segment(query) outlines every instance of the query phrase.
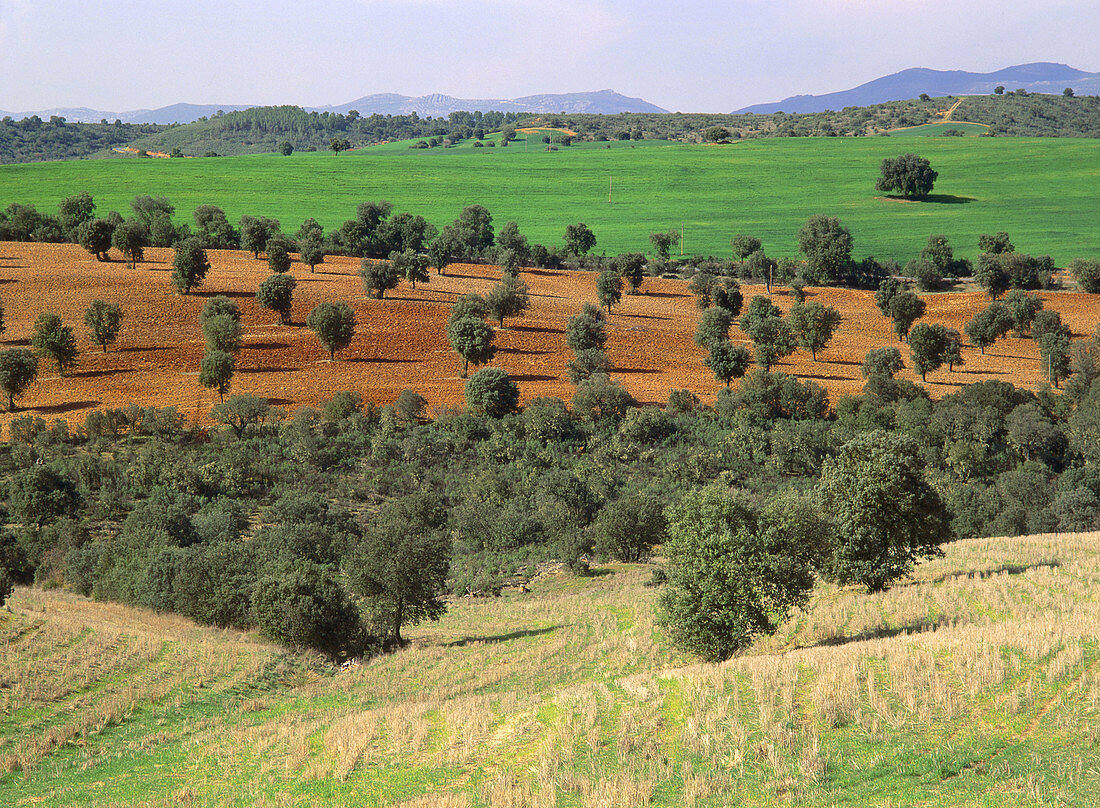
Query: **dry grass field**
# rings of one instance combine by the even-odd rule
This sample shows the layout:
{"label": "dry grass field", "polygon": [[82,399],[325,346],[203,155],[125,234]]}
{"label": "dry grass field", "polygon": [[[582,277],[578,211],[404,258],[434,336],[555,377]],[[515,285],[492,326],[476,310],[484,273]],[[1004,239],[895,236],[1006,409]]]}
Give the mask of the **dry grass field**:
{"label": "dry grass field", "polygon": [[263,644],[248,635],[199,629],[185,621],[42,590],[17,590],[9,612],[0,610],[0,805],[334,805],[634,808],[645,806],[1093,806],[1100,800],[1100,533],[964,540],[891,591],[874,595],[825,585],[780,631],[724,665],[698,664],[671,653],[652,619],[656,590],[643,586],[650,570],[645,565],[611,565],[586,578],[549,574],[498,599],[456,599],[442,621],[411,630],[411,648],[341,671]]}
{"label": "dry grass field", "polygon": [[[210,251],[212,269],[203,287],[190,295],[177,295],[170,281],[172,250],[152,248],[134,271],[121,262],[99,263],[78,246],[0,242],[0,297],[5,313],[4,347],[27,345],[36,315],[53,310],[74,328],[81,353],[75,370],[60,378],[52,364],[43,361],[38,380],[17,403],[30,414],[81,422],[89,411],[131,403],[176,407],[189,418],[202,422],[217,396],[198,384],[198,366],[204,347],[197,316],[205,300],[216,294],[230,295],[243,309],[244,343],[231,390],[263,396],[288,409],[317,404],[340,390],[356,389],[374,403],[390,403],[404,387],[417,391],[436,409],[463,404],[459,357],[451,351],[444,329],[450,305],[460,293],[489,291],[501,273],[488,266],[456,265],[413,290],[404,282],[381,302],[365,298],[355,258],[331,257],[313,274],[296,262],[291,273],[298,279],[291,326],[278,325],[278,316],[255,303],[255,290],[268,273],[267,263],[237,251]],[[625,296],[610,318],[608,350],[617,377],[641,403],[663,403],[672,389],[686,388],[711,402],[719,386],[702,363],[704,352],[691,341],[700,314],[683,280],[647,279],[642,296]],[[565,365],[572,356],[564,341],[565,322],[587,301],[596,301],[593,273],[533,270],[522,273],[531,290],[531,310],[498,329],[496,361],[518,381],[523,401],[542,395],[572,398]],[[776,368],[825,385],[834,398],[861,390],[860,362],[871,347],[900,345],[869,292],[811,288],[810,297],[837,308],[845,318],[838,334],[814,363],[802,349]],[[951,374],[945,370],[929,374],[929,389],[936,398],[974,381],[996,377],[1029,388],[1042,382],[1036,344],[1009,337],[981,356],[975,348],[963,347],[966,365]],[[332,363],[304,322],[313,305],[325,301],[346,300],[357,312],[357,334],[351,346]],[[1100,317],[1100,296],[1060,291],[1043,294],[1046,307],[1056,309],[1078,337],[1092,334]],[[105,354],[92,343],[83,322],[83,310],[96,298],[120,303],[125,316],[119,341]],[[987,302],[979,292],[927,294],[927,320],[960,329]],[[785,311],[794,300],[781,288],[772,291],[776,303]],[[765,289],[746,286],[745,300]],[[746,340],[736,327],[730,337]]]}

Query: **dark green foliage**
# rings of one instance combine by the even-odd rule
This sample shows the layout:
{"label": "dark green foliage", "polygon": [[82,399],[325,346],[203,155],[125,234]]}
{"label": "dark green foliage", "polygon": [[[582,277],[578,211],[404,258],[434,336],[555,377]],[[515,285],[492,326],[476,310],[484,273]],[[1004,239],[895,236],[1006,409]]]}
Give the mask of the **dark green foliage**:
{"label": "dark green foliage", "polygon": [[288,141],[281,141],[278,147],[278,152],[284,156],[289,156],[293,154],[294,148],[292,144]]}
{"label": "dark green foliage", "polygon": [[100,261],[109,261],[109,250],[112,245],[112,240],[115,228],[110,222],[105,219],[100,218],[81,223],[76,229],[73,235],[75,240],[85,249]]}
{"label": "dark green foliage", "polygon": [[624,282],[622,276],[614,269],[606,269],[597,276],[596,285],[597,297],[601,305],[610,313],[613,305],[618,303],[622,297]]}
{"label": "dark green foliage", "polygon": [[639,252],[621,253],[612,260],[612,267],[629,285],[631,294],[637,294],[645,278],[646,264],[645,255]]}
{"label": "dark green foliage", "polygon": [[701,347],[708,348],[712,343],[728,341],[729,330],[732,324],[732,317],[727,309],[714,307],[704,311],[694,336],[695,343]]}
{"label": "dark green foliage", "polygon": [[720,126],[713,126],[705,129],[703,133],[704,138],[707,142],[716,143],[728,143],[731,137],[731,133],[726,127]]}
{"label": "dark green foliage", "polygon": [[396,288],[401,277],[392,260],[377,260],[364,258],[361,263],[360,274],[365,292],[370,296],[380,299],[384,299],[385,292]]}
{"label": "dark green foliage", "polygon": [[213,408],[210,415],[217,421],[231,427],[239,440],[243,437],[250,426],[255,426],[261,429],[266,421],[277,416],[279,411],[272,408],[267,400],[250,394],[237,394]]}
{"label": "dark green foliage", "polygon": [[186,295],[194,288],[201,287],[210,267],[209,260],[200,240],[194,236],[185,239],[176,245],[173,263],[172,281],[177,290]]}
{"label": "dark green foliage", "polygon": [[203,386],[217,391],[219,395],[219,401],[224,401],[224,397],[230,388],[232,378],[235,371],[235,356],[223,350],[208,349],[204,355],[200,364],[199,383]]}
{"label": "dark green foliage", "polygon": [[487,303],[481,295],[474,293],[466,293],[457,298],[452,306],[448,320],[448,326],[459,319],[466,317],[472,317],[485,320],[489,313]]}
{"label": "dark green foliage", "polygon": [[329,143],[329,148],[334,154],[338,155],[340,151],[351,150],[351,144],[348,139],[337,136],[333,136]]}
{"label": "dark green foliage", "polygon": [[150,244],[150,238],[147,226],[139,220],[130,219],[116,226],[112,234],[112,244],[124,257],[129,268],[135,269],[136,263],[144,259],[144,248]]}
{"label": "dark green foliage", "polygon": [[57,363],[58,373],[63,376],[66,369],[75,365],[78,352],[72,328],[64,325],[59,315],[49,312],[43,312],[36,318],[31,339],[31,346],[39,357],[52,359]]}
{"label": "dark green foliage", "polygon": [[1079,402],[1087,393],[1094,381],[1100,377],[1100,347],[1095,339],[1085,342],[1074,342],[1071,347],[1070,354],[1070,376],[1065,388],[1065,395],[1074,402]]}
{"label": "dark green foliage", "polygon": [[199,318],[200,325],[204,326],[209,319],[220,316],[227,316],[236,321],[239,322],[241,318],[239,307],[231,298],[223,295],[218,295],[208,299],[201,310]]}
{"label": "dark green foliage", "polygon": [[793,376],[782,373],[772,373],[763,368],[757,368],[745,374],[738,391],[720,390],[715,409],[721,415],[726,416],[743,409],[750,417],[763,421],[773,421],[777,419],[810,420],[825,418],[829,411],[829,402],[826,390],[811,380],[803,382]]}
{"label": "dark green foliage", "polygon": [[880,176],[875,185],[876,190],[885,192],[897,191],[905,197],[911,199],[928,197],[939,174],[931,168],[928,160],[912,153],[908,153],[895,158],[885,158],[881,165]]}
{"label": "dark green foliage", "polygon": [[1068,268],[1082,291],[1093,294],[1100,293],[1100,261],[1075,258],[1069,264]]}
{"label": "dark green foliage", "polygon": [[222,627],[250,628],[256,623],[252,608],[252,596],[257,577],[257,561],[254,548],[250,543],[231,540],[211,540],[187,548],[179,557],[173,588],[176,609],[182,614],[200,623]]}
{"label": "dark green foliage", "polygon": [[[476,258],[492,247],[495,240],[491,213],[483,206],[474,204],[465,207],[453,224],[449,226],[451,238],[457,247],[461,256],[468,258]],[[442,235],[447,235],[447,227]]]}
{"label": "dark green foliage", "polygon": [[447,332],[452,348],[459,354],[463,361],[462,377],[466,379],[470,362],[480,366],[493,360],[496,350],[493,345],[494,331],[483,319],[471,316],[463,316],[448,323]]}
{"label": "dark green foliage", "polygon": [[[175,208],[165,196],[156,197],[147,194],[136,196],[131,202],[131,208],[136,218],[145,224],[148,229],[152,229],[155,221],[159,218],[170,218],[175,212]],[[156,244],[153,246],[170,246],[163,244]]]}
{"label": "dark green foliage", "polygon": [[816,361],[816,352],[827,346],[840,324],[842,319],[839,312],[833,307],[827,307],[816,301],[808,303],[797,303],[788,313],[788,322],[794,337],[798,345],[811,351],[813,360]]}
{"label": "dark green foliage", "polygon": [[363,400],[361,394],[355,391],[340,391],[335,394],[323,404],[324,417],[330,421],[339,421],[347,418],[356,413],[361,413],[363,409]]}
{"label": "dark green foliage", "polygon": [[743,304],[743,296],[737,279],[726,277],[719,280],[716,279],[711,288],[711,294],[714,305],[729,312],[732,317],[736,317],[740,314]]}
{"label": "dark green foliage", "polygon": [[628,410],[617,430],[618,436],[623,444],[636,446],[658,444],[675,432],[675,423],[668,416],[657,407],[651,406],[638,407]]}
{"label": "dark green foliage", "polygon": [[668,510],[667,540],[664,546],[667,563],[668,580],[659,602],[659,620],[677,646],[710,661],[723,661],[750,644],[757,634],[772,634],[791,608],[804,604],[813,582],[812,568],[791,553],[792,543],[779,525],[761,525],[751,507],[716,485],[688,494]]}
{"label": "dark green foliage", "polygon": [[355,312],[343,301],[335,303],[323,302],[314,307],[307,317],[306,326],[316,333],[323,347],[329,352],[331,361],[335,359],[335,353],[347,347],[354,337],[356,321]]}
{"label": "dark green foliage", "polygon": [[[414,290],[417,282],[430,282],[430,277],[428,272],[429,258],[425,255],[419,254],[410,249],[402,251],[394,251],[390,253],[388,261],[395,275],[408,281]],[[386,289],[382,289],[383,294]]]}
{"label": "dark green foliage", "polygon": [[504,370],[497,368],[485,368],[476,372],[468,378],[465,384],[465,398],[467,407],[471,412],[498,418],[516,410],[519,398],[519,388]]}
{"label": "dark green foliage", "polygon": [[316,265],[323,263],[326,254],[324,246],[321,240],[310,238],[299,242],[299,256],[302,263],[310,267],[310,273],[314,272]]}
{"label": "dark green foliage", "polygon": [[782,317],[782,312],[767,296],[757,295],[751,299],[746,313],[742,316],[739,324],[741,329],[753,339],[761,324],[768,320]]}
{"label": "dark green foliage", "polygon": [[890,304],[894,297],[906,289],[903,284],[895,278],[889,276],[880,283],[875,294],[875,299],[876,305],[884,317],[890,317]]}
{"label": "dark green foliage", "polygon": [[761,240],[750,235],[742,234],[732,238],[730,244],[734,258],[743,261],[757,251],[761,250],[762,244]]}
{"label": "dark green foliage", "polygon": [[605,351],[600,348],[588,348],[574,352],[576,357],[567,364],[567,368],[571,383],[576,386],[596,373],[608,374],[612,371],[610,361]]}
{"label": "dark green foliage", "polygon": [[1010,253],[1014,251],[1014,246],[1011,242],[1008,233],[1002,231],[995,234],[980,234],[978,244],[981,253],[996,254]]}
{"label": "dark green foliage", "polygon": [[8,399],[8,408],[10,412],[15,412],[15,397],[20,395],[36,380],[38,373],[38,360],[32,351],[24,348],[13,348],[0,352],[0,388]]}
{"label": "dark green foliage", "polygon": [[197,229],[196,235],[205,249],[234,249],[240,246],[240,236],[228,221],[224,211],[219,207],[212,205],[200,205],[193,211],[193,216]]}
{"label": "dark green foliage", "polygon": [[84,322],[91,332],[93,341],[102,347],[105,354],[108,345],[116,341],[121,326],[122,314],[118,303],[110,303],[100,300],[93,300],[84,314]]}
{"label": "dark green foliage", "polygon": [[751,363],[751,355],[745,347],[731,344],[728,340],[721,340],[708,343],[708,355],[704,360],[704,365],[711,369],[717,380],[722,381],[728,388],[733,378],[741,378],[748,369]]}
{"label": "dark green foliage", "polygon": [[520,233],[516,222],[508,221],[496,235],[496,244],[499,250],[509,252],[514,256],[517,263],[521,264],[530,259],[530,246],[526,237]]}
{"label": "dark green foliage", "polygon": [[769,370],[782,359],[794,352],[796,345],[795,337],[788,322],[779,317],[767,317],[762,319],[753,326],[753,352],[756,363],[764,370]]}
{"label": "dark green foliage", "polygon": [[436,620],[446,612],[446,605],[441,596],[450,565],[451,541],[445,529],[446,513],[438,499],[428,493],[411,493],[390,502],[372,519],[360,544],[352,551],[353,563],[348,567],[349,579],[354,590],[366,599],[373,624],[385,633],[386,640],[399,646],[403,644],[401,629],[407,625],[414,625],[426,619]]}
{"label": "dark green foliage", "polygon": [[665,232],[657,232],[649,234],[649,239],[657,255],[664,261],[669,261],[671,247],[680,236],[679,232],[673,230]]}
{"label": "dark green foliage", "polygon": [[946,329],[940,324],[920,323],[913,328],[909,336],[909,344],[914,368],[921,376],[922,381],[926,381],[926,374],[941,367],[946,362],[947,342]]}
{"label": "dark green foliage", "polygon": [[751,254],[743,264],[743,270],[747,277],[759,279],[764,282],[769,293],[774,274],[778,268],[778,263],[769,257],[760,249]]}
{"label": "dark green foliage", "polygon": [[910,329],[915,321],[919,319],[926,311],[926,302],[910,291],[901,291],[891,297],[888,306],[888,311],[893,323],[896,335],[903,341],[907,340]]}
{"label": "dark green foliage", "polygon": [[714,275],[706,271],[700,270],[695,273],[688,285],[689,291],[695,295],[698,308],[706,310],[712,303],[712,291],[715,281]]}
{"label": "dark green foliage", "polygon": [[60,473],[51,466],[35,464],[13,475],[8,485],[8,495],[14,520],[23,524],[41,526],[55,521],[60,518],[74,516],[83,500],[74,483],[67,475]]}
{"label": "dark green foliage", "polygon": [[286,273],[291,269],[292,261],[290,254],[290,246],[288,241],[279,235],[274,235],[266,243],[265,250],[269,267],[272,273]]}
{"label": "dark green foliage", "polygon": [[602,349],[607,339],[605,320],[603,312],[592,304],[586,303],[579,314],[569,318],[566,327],[566,340],[568,345],[575,353],[592,348]]}
{"label": "dark green foliage", "polygon": [[574,255],[579,256],[585,255],[596,245],[596,238],[593,232],[583,223],[567,225],[564,238],[567,249]]}
{"label": "dark green foliage", "polygon": [[1069,351],[1070,345],[1070,335],[1067,328],[1045,330],[1035,339],[1039,343],[1041,370],[1043,375],[1056,389],[1063,380],[1070,376],[1071,370]]}
{"label": "dark green foliage", "polygon": [[502,328],[506,317],[520,315],[529,308],[530,302],[527,283],[515,276],[507,274],[497,283],[485,298],[485,305],[487,314],[497,320]]}
{"label": "dark green foliage", "polygon": [[291,324],[292,297],[297,281],[291,276],[284,274],[273,274],[263,281],[257,291],[256,298],[260,305],[279,314],[281,323],[285,325]]}
{"label": "dark green foliage", "polygon": [[942,273],[946,275],[954,262],[953,248],[949,244],[946,236],[942,234],[929,235],[926,247],[922,249],[920,256],[921,260],[930,263]]}
{"label": "dark green foliage", "polygon": [[364,645],[358,609],[344,590],[331,569],[305,560],[299,560],[289,564],[272,568],[257,580],[252,593],[252,609],[256,624],[265,635],[276,641],[292,647],[316,649],[335,659],[361,655]]}
{"label": "dark green foliage", "polygon": [[606,373],[596,372],[578,384],[572,400],[573,409],[578,414],[597,424],[617,423],[624,418],[628,410],[638,405],[632,395],[618,382],[610,379]]}
{"label": "dark green foliage", "polygon": [[241,217],[239,224],[241,249],[252,252],[256,259],[265,250],[269,241],[281,230],[278,220],[264,217],[254,217],[246,215]]}
{"label": "dark green foliage", "polygon": [[972,318],[965,326],[964,330],[971,343],[980,349],[983,356],[986,348],[994,344],[997,339],[1004,337],[1013,326],[1014,321],[1008,310],[1001,303],[993,303]]}
{"label": "dark green foliage", "polygon": [[807,272],[807,280],[811,283],[818,285],[836,282],[846,274],[851,263],[851,254],[853,243],[850,231],[841,225],[838,219],[821,214],[816,214],[809,219],[799,232],[797,237],[800,251],[806,256]]}
{"label": "dark green foliage", "polygon": [[929,292],[937,290],[943,282],[943,276],[941,272],[933,263],[923,260],[911,261],[906,265],[905,272],[916,281],[918,289],[923,292]]}
{"label": "dark green foliage", "polygon": [[659,500],[651,494],[628,494],[604,506],[589,529],[595,551],[601,556],[623,562],[634,563],[646,560],[654,546],[663,542],[665,534],[665,519],[662,506]]}
{"label": "dark green foliage", "polygon": [[1020,289],[1014,289],[1005,297],[1004,304],[1005,309],[1011,317],[1013,322],[1013,329],[1016,337],[1023,337],[1027,336],[1035,317],[1043,308],[1043,302],[1040,297],[1028,294]]}
{"label": "dark green foliage", "polygon": [[948,515],[939,495],[923,476],[924,463],[916,443],[910,438],[878,430],[860,435],[843,446],[837,457],[826,460],[817,489],[822,511],[835,525],[836,542],[825,570],[839,583],[858,583],[870,591],[880,591],[909,573],[917,559],[941,556],[940,545],[953,538]]}

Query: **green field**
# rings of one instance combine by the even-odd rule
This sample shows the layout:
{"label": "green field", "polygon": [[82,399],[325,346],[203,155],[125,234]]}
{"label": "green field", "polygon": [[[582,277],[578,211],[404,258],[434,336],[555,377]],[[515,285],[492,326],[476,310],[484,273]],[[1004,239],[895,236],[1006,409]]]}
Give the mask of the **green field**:
{"label": "green field", "polygon": [[919,136],[923,137],[938,136],[943,136],[945,132],[954,130],[969,136],[980,135],[990,130],[988,126],[981,124],[948,121],[946,122],[925,124],[891,131],[891,136]]}
{"label": "green field", "polygon": [[[976,258],[978,234],[1007,229],[1019,251],[1052,255],[1061,266],[1074,257],[1100,255],[1100,218],[1096,214],[1096,189],[1100,183],[1100,150],[1096,141],[1080,139],[894,138],[759,139],[725,146],[690,146],[652,142],[588,143],[548,153],[539,141],[527,147],[522,139],[508,147],[411,150],[404,144],[390,144],[337,155],[327,152],[168,160],[115,159],[0,166],[0,207],[12,202],[31,203],[52,213],[61,198],[84,190],[93,194],[102,213],[113,208],[127,214],[129,200],[137,194],[168,195],[183,222],[198,204],[219,204],[234,222],[243,214],[273,216],[292,232],[310,215],[329,229],[352,217],[357,203],[384,198],[441,226],[453,219],[465,204],[486,205],[499,224],[514,219],[533,241],[560,245],[566,224],[583,220],[598,236],[597,253],[647,249],[649,232],[684,227],[686,253],[728,256],[730,236],[744,231],[761,237],[770,256],[794,254],[796,231],[812,213],[836,214],[853,232],[857,258],[867,254],[904,260],[915,256],[931,233],[944,233],[962,256]],[[880,160],[913,150],[928,158],[940,175],[932,200],[912,204],[874,198]]]}
{"label": "green field", "polygon": [[411,630],[412,647],[345,671],[268,646],[250,635],[197,628],[182,618],[97,603],[56,591],[18,590],[0,619],[0,804],[54,806],[400,805],[409,808],[724,806],[915,806],[954,808],[1001,806],[1095,806],[1100,800],[1099,533],[971,540],[949,545],[945,558],[918,567],[913,580],[876,595],[821,584],[809,604],[771,637],[725,665],[698,664],[673,654],[655,624],[647,565],[611,565],[588,577],[550,574],[500,598],[455,600],[443,621]]}

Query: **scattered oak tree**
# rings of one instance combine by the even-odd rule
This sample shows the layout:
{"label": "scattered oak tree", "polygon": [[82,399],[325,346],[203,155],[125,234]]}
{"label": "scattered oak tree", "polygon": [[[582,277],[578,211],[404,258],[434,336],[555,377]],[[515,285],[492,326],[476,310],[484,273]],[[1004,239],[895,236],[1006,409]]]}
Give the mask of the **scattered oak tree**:
{"label": "scattered oak tree", "polygon": [[971,343],[984,355],[986,348],[994,344],[996,340],[1005,336],[1013,326],[1013,318],[1003,305],[999,303],[994,303],[977,314],[964,326],[964,330]]}
{"label": "scattered oak tree", "polygon": [[516,276],[506,274],[490,291],[485,300],[486,312],[504,327],[504,318],[521,314],[529,308],[530,302],[527,284]]}
{"label": "scattered oak tree", "polygon": [[7,397],[9,411],[16,411],[15,398],[22,395],[25,390],[36,380],[38,372],[38,360],[32,351],[25,348],[14,348],[0,352],[0,388]]}
{"label": "scattered oak tree", "polygon": [[932,169],[928,160],[915,154],[908,153],[895,158],[887,158],[882,161],[879,178],[875,185],[876,190],[885,192],[896,191],[908,199],[926,198],[931,192],[939,173]]}
{"label": "scattered oak tree", "polygon": [[99,218],[80,224],[77,228],[75,234],[76,241],[99,261],[104,262],[109,260],[109,252],[112,242],[115,226],[105,219]]}
{"label": "scattered oak tree", "polygon": [[481,365],[490,362],[495,355],[496,350],[493,344],[494,334],[492,327],[479,317],[464,316],[448,323],[447,331],[448,337],[452,347],[463,360],[462,378],[467,378],[469,364]]}
{"label": "scattered oak tree", "polygon": [[63,376],[66,369],[75,365],[78,352],[72,328],[64,325],[60,316],[50,312],[43,312],[36,319],[31,340],[31,344],[36,354],[40,357],[53,359],[57,364],[59,375]]}
{"label": "scattered oak tree", "polygon": [[614,269],[608,269],[601,272],[596,278],[596,287],[597,297],[601,305],[610,313],[613,305],[618,303],[622,298],[624,284],[622,276]]}
{"label": "scattered oak tree", "polygon": [[121,326],[122,314],[118,303],[108,303],[99,299],[92,301],[84,315],[84,322],[91,332],[93,341],[103,347],[103,352],[107,353],[107,346],[116,341]]}
{"label": "scattered oak tree", "polygon": [[519,388],[506,372],[499,368],[483,368],[472,375],[466,380],[464,393],[468,410],[475,414],[483,414],[494,418],[498,418],[515,411],[519,400]]}
{"label": "scattered oak tree", "polygon": [[840,313],[833,307],[827,307],[817,301],[807,303],[797,303],[788,313],[788,321],[795,339],[800,346],[811,351],[812,359],[816,362],[816,352],[826,347],[831,340],[842,319]]}
{"label": "scattered oak tree", "polygon": [[733,345],[729,340],[713,341],[708,344],[708,355],[704,360],[704,365],[711,369],[717,380],[722,381],[728,388],[733,378],[743,378],[751,363],[751,355],[745,347]]}
{"label": "scattered oak tree", "polygon": [[293,293],[297,283],[293,276],[282,274],[273,274],[263,281],[257,291],[256,298],[261,306],[279,313],[281,323],[285,325],[291,324],[290,316],[291,314]]}
{"label": "scattered oak tree", "polygon": [[391,260],[376,260],[364,258],[361,263],[360,274],[365,292],[370,296],[380,300],[384,298],[385,292],[397,287],[400,277],[397,269]]}
{"label": "scattered oak tree", "polygon": [[131,220],[123,221],[114,230],[112,236],[112,245],[122,254],[130,269],[134,269],[137,262],[144,260],[144,248],[149,245],[149,233],[147,227],[139,220]]}
{"label": "scattered oak tree", "polygon": [[230,388],[231,380],[235,371],[235,359],[233,355],[219,349],[205,352],[200,364],[199,383],[203,386],[217,391],[219,395],[219,401],[224,402],[225,395]]}
{"label": "scattered oak tree", "polygon": [[351,343],[355,332],[355,314],[349,305],[343,302],[332,303],[324,302],[314,307],[307,317],[306,326],[316,333],[322,345],[330,353],[330,360],[334,360],[336,352],[345,348]]}
{"label": "scattered oak tree", "polygon": [[575,223],[567,226],[565,234],[565,243],[568,250],[575,256],[582,256],[587,254],[596,244],[596,238],[593,232],[583,223]]}
{"label": "scattered oak tree", "polygon": [[194,288],[201,287],[206,276],[210,269],[210,263],[200,240],[196,237],[189,237],[178,243],[176,247],[173,263],[172,281],[177,290],[186,295]]}

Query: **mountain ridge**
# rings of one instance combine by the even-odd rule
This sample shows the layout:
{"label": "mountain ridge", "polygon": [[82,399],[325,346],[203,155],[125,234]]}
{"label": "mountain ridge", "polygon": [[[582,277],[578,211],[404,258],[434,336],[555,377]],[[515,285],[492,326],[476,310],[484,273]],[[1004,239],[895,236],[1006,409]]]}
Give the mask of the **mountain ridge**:
{"label": "mountain ridge", "polygon": [[[393,93],[372,94],[339,105],[303,107],[308,112],[327,112],[344,114],[353,109],[364,115],[407,115],[414,112],[425,117],[444,117],[456,111],[608,114],[631,112],[664,113],[668,111],[639,98],[628,97],[609,89],[588,92],[528,95],[512,99],[465,99],[437,93],[414,97]],[[20,112],[0,111],[0,117],[9,116],[20,119],[36,115],[44,119],[59,115],[70,122],[91,123],[120,120],[124,123],[185,124],[223,112],[235,112],[266,105],[253,104],[239,105],[178,103],[155,109],[141,109],[118,113],[82,107],[66,107]]]}
{"label": "mountain ridge", "polygon": [[1036,62],[1012,66],[988,73],[976,73],[958,70],[937,70],[929,68],[912,68],[875,79],[847,90],[819,95],[797,95],[775,102],[753,105],[736,110],[733,114],[753,113],[766,114],[778,112],[793,113],[811,113],[840,110],[846,107],[861,107],[918,97],[922,92],[933,96],[990,94],[996,86],[1005,85],[1007,90],[1024,89],[1030,92],[1061,93],[1070,81],[1079,85],[1073,89],[1079,94],[1100,94],[1100,73],[1088,73],[1063,64],[1048,62]]}

